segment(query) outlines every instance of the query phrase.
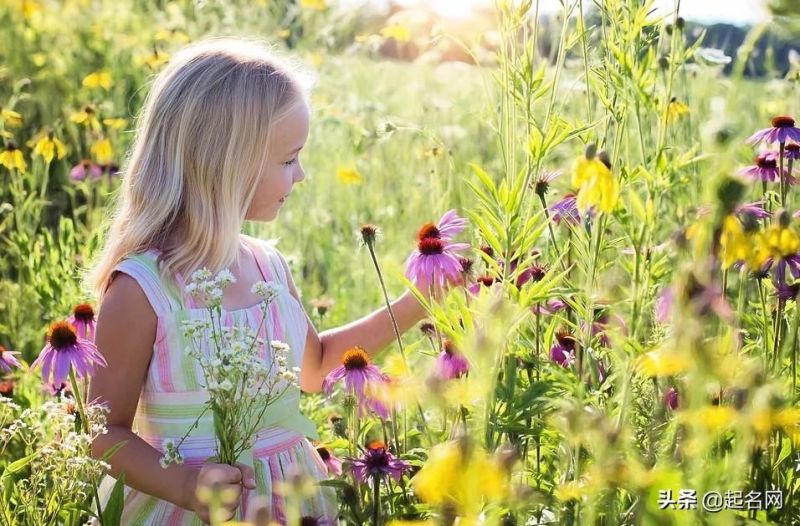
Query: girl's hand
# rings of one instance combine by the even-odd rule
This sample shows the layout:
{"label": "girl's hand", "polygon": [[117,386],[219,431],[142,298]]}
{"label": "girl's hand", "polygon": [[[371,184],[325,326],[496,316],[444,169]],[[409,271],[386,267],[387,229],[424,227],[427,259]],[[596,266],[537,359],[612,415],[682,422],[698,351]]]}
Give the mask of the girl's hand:
{"label": "girl's hand", "polygon": [[231,519],[240,503],[243,486],[249,489],[256,489],[255,475],[253,469],[238,462],[235,466],[206,462],[200,468],[192,473],[187,484],[191,492],[188,501],[188,509],[193,511],[206,523],[211,523],[211,512],[209,508],[207,496],[209,492],[216,492],[221,493],[221,508],[215,512],[215,521],[225,521]]}

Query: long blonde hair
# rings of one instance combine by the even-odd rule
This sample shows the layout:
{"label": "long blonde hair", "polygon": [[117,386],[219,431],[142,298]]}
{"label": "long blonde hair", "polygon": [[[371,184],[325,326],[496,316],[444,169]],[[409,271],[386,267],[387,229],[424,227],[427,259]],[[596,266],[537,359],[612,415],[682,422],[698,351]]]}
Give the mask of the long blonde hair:
{"label": "long blonde hair", "polygon": [[110,280],[113,268],[129,254],[156,248],[162,250],[159,260],[162,277],[173,279],[177,272],[184,276],[203,265],[215,272],[232,264],[238,251],[241,227],[255,190],[258,177],[267,165],[270,140],[275,125],[299,104],[307,103],[314,77],[299,64],[279,55],[263,42],[247,39],[211,38],[183,47],[156,77],[137,121],[136,137],[123,176],[118,205],[111,216],[104,248],[84,276],[86,287],[101,301]]}

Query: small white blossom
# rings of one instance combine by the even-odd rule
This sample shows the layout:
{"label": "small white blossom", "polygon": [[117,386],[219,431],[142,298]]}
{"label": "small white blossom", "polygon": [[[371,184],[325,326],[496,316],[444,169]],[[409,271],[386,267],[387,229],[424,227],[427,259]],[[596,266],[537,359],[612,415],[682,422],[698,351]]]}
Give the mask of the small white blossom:
{"label": "small white blossom", "polygon": [[216,276],[215,280],[218,286],[223,288],[228,285],[237,281],[235,277],[227,268],[220,271]]}
{"label": "small white blossom", "polygon": [[252,293],[264,299],[267,304],[271,303],[275,298],[281,292],[282,288],[281,286],[274,282],[258,281],[251,288]]}

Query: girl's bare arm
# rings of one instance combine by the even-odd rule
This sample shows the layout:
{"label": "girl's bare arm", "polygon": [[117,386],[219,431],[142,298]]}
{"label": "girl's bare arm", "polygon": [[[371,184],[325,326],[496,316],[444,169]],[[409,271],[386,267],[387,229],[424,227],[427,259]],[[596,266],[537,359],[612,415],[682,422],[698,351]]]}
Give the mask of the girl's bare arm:
{"label": "girl's bare arm", "polygon": [[164,470],[159,463],[161,453],[131,431],[131,427],[151,356],[156,334],[157,318],[143,291],[133,278],[120,272],[109,287],[99,311],[96,333],[96,344],[108,363],[107,367],[97,369],[90,383],[89,399],[108,404],[110,410],[107,421],[108,433],[95,439],[92,445],[92,456],[99,458],[116,443],[127,441],[126,445],[116,452],[110,461],[112,476],[118,477],[120,473],[125,473],[125,484],[135,489],[168,501],[185,508],[190,508],[193,496],[191,492],[196,484],[197,470],[181,465],[172,465]]}
{"label": "girl's bare arm", "polygon": [[[320,392],[324,378],[331,370],[339,365],[346,350],[356,345],[361,347],[372,356],[378,353],[396,338],[389,313],[385,306],[367,315],[346,325],[328,330],[318,334],[310,318],[306,315],[309,325],[300,376],[300,388],[306,392]],[[409,290],[391,303],[400,334],[404,333],[426,316],[426,309]],[[296,288],[286,263],[281,256],[287,279],[288,288],[295,297],[299,298]]]}

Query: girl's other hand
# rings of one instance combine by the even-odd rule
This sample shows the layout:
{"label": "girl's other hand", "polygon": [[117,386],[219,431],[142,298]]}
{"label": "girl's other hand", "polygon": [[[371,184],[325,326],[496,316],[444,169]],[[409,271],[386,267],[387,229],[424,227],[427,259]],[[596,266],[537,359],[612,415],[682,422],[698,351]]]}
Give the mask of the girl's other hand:
{"label": "girl's other hand", "polygon": [[187,508],[193,511],[206,523],[211,523],[211,510],[209,509],[207,495],[211,492],[220,493],[222,509],[217,512],[219,516],[213,519],[225,521],[232,518],[241,501],[242,487],[256,489],[255,474],[251,467],[237,462],[235,466],[206,462],[199,469],[193,471],[187,484],[191,492]]}

